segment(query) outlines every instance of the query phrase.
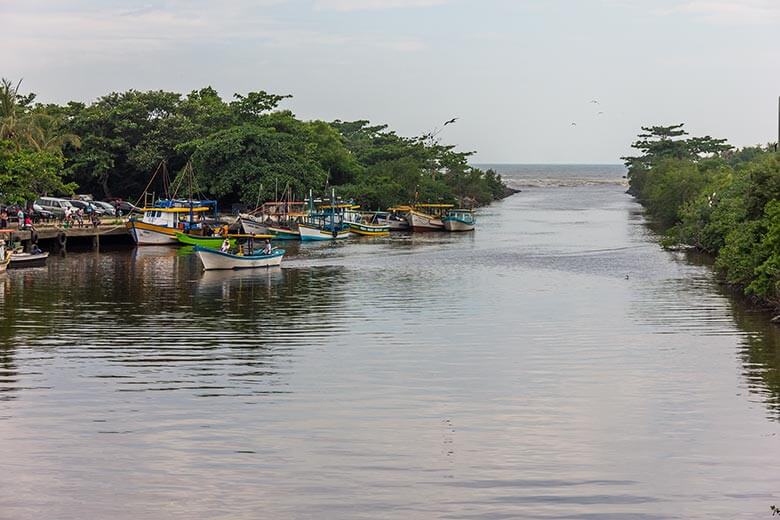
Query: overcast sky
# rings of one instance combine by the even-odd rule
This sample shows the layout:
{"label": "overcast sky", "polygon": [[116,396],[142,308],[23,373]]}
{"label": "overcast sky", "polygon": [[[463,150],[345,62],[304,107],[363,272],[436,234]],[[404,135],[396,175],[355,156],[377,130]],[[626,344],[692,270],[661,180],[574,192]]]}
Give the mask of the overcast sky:
{"label": "overcast sky", "polygon": [[109,91],[159,89],[187,92],[210,84],[226,96],[255,89],[295,96],[283,104],[304,119],[363,119],[386,123],[403,135],[419,135],[456,116],[461,119],[440,133],[443,140],[477,152],[475,162],[574,163],[616,163],[642,125],[686,122],[693,133],[725,137],[738,146],[776,140],[778,96],[780,92],[780,0],[165,0],[131,1],[109,0],[0,0],[0,76],[24,80],[22,89],[36,91],[42,101],[92,100]]}

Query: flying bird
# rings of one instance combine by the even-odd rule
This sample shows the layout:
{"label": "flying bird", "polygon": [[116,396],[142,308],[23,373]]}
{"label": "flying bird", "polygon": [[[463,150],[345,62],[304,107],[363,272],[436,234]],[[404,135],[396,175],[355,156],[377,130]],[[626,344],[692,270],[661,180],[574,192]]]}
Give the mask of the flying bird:
{"label": "flying bird", "polygon": [[597,115],[599,115],[599,116],[604,114],[604,113],[603,111],[599,111]]}
{"label": "flying bird", "polygon": [[573,122],[569,125],[572,126],[577,126],[577,123],[575,122]]}
{"label": "flying bird", "polygon": [[592,104],[599,104],[599,101],[595,99],[594,99],[589,102]]}
{"label": "flying bird", "polygon": [[443,126],[447,126],[449,124],[455,123],[459,118],[457,117],[455,117],[445,122]]}

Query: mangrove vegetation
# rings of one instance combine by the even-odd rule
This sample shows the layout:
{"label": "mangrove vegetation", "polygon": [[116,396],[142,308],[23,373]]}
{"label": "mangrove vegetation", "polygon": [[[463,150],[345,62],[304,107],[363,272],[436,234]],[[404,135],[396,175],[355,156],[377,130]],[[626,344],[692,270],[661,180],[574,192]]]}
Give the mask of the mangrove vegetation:
{"label": "mangrove vegetation", "polygon": [[780,307],[780,157],[774,145],[755,146],[736,149],[722,139],[689,136],[682,125],[643,127],[643,132],[632,146],[641,153],[624,159],[628,168],[629,191],[646,207],[649,214],[665,231],[667,244],[686,245],[714,255],[716,268],[727,283],[739,288],[744,294],[758,302]]}
{"label": "mangrove vegetation", "polygon": [[366,121],[304,121],[279,105],[291,97],[259,91],[235,95],[227,102],[211,86],[183,94],[163,91],[130,91],[108,94],[90,103],[72,101],[64,105],[38,103],[34,94],[20,93],[20,84],[3,79],[0,94],[2,124],[0,138],[0,202],[23,203],[41,195],[70,195],[77,191],[101,198],[117,197],[135,201],[145,189],[163,195],[171,180],[163,175],[147,186],[152,175],[163,163],[172,177],[191,167],[198,195],[218,199],[224,204],[252,205],[287,191],[300,199],[310,191],[327,194],[332,186],[343,199],[353,199],[366,208],[376,209],[417,200],[472,205],[486,204],[509,193],[499,174],[469,166],[468,160],[472,153],[459,151],[431,136],[402,137],[384,125],[374,125]]}

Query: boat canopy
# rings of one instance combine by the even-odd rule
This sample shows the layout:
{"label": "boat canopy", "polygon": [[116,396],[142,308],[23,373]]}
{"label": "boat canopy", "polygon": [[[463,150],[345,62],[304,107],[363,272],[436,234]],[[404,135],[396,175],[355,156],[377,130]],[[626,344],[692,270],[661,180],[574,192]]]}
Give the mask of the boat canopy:
{"label": "boat canopy", "polygon": [[423,203],[421,204],[415,204],[414,207],[419,208],[454,208],[454,204],[439,204]]}
{"label": "boat canopy", "polygon": [[147,207],[142,209],[143,212],[150,211],[158,211],[164,213],[181,213],[200,212],[206,212],[210,211],[210,207],[199,206],[195,206],[191,208],[187,207]]}
{"label": "boat canopy", "polygon": [[410,206],[400,205],[402,206],[396,206],[388,208],[387,212],[407,212],[409,211],[413,208]]}

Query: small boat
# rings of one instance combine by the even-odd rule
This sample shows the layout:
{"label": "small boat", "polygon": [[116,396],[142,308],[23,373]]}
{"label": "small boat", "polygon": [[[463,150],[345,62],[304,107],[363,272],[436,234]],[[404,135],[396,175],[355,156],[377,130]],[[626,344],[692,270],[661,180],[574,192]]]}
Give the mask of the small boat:
{"label": "small boat", "polygon": [[450,209],[442,219],[444,227],[447,231],[471,231],[475,230],[476,218],[473,211],[468,209]]}
{"label": "small boat", "polygon": [[242,228],[245,234],[262,235],[270,235],[276,240],[300,240],[300,234],[297,223],[291,225],[281,222],[261,223],[247,217],[247,215],[242,215],[240,220]]}
{"label": "small boat", "polygon": [[348,223],[337,223],[331,224],[324,220],[319,220],[313,219],[308,222],[299,224],[300,235],[301,241],[315,241],[328,240],[345,239],[350,236],[350,228]]}
{"label": "small boat", "polygon": [[353,210],[357,207],[349,203],[336,203],[335,194],[333,190],[330,203],[320,204],[316,211],[314,208],[314,201],[310,191],[309,200],[310,211],[306,220],[300,223],[298,227],[302,241],[315,241],[345,239],[350,236],[350,228],[349,223],[345,221],[344,217],[346,210]]}
{"label": "small boat", "polygon": [[0,244],[0,273],[5,272],[7,268],[10,263],[11,257],[11,252],[5,249],[4,244]]}
{"label": "small boat", "polygon": [[10,259],[9,268],[15,268],[38,267],[44,266],[49,255],[49,252],[33,253],[27,253],[23,252],[17,253],[11,253]]}
{"label": "small boat", "polygon": [[386,223],[379,223],[378,220],[379,215],[384,213],[376,212],[360,212],[356,211],[358,207],[356,205],[354,208],[345,212],[344,217],[348,224],[351,233],[361,236],[389,236],[390,232],[390,225]]}
{"label": "small boat", "polygon": [[137,245],[153,245],[174,244],[178,243],[176,232],[185,232],[192,234],[202,231],[206,213],[213,211],[216,215],[216,201],[164,200],[160,200],[152,207],[143,208],[143,216],[139,219],[132,216],[126,225]]}
{"label": "small boat", "polygon": [[[216,235],[212,236],[200,236],[177,232],[175,236],[179,243],[187,245],[197,245],[204,247],[215,249],[219,249],[222,245],[225,237]],[[229,242],[231,247],[235,247],[237,239],[228,237]]]}
{"label": "small boat", "polygon": [[[219,249],[225,240],[225,236],[216,235],[210,236],[205,236],[193,235],[182,233],[176,233],[176,237],[179,242],[186,245],[197,245],[204,247],[215,249]],[[235,247],[239,239],[273,239],[274,237],[269,234],[228,234],[227,237],[231,248]]]}
{"label": "small boat", "polygon": [[447,210],[453,208],[453,204],[417,204],[412,207],[408,214],[408,218],[410,226],[413,231],[440,231],[444,230],[444,226],[442,219]]}
{"label": "small boat", "polygon": [[300,240],[300,233],[297,225],[307,215],[304,211],[305,201],[287,201],[283,200],[265,203],[249,214],[240,214],[241,224],[244,232],[250,234],[272,234],[276,240]]}
{"label": "small boat", "polygon": [[275,249],[269,254],[265,254],[261,252],[252,252],[249,254],[234,254],[196,245],[194,249],[203,264],[205,270],[218,270],[235,269],[256,268],[276,266],[281,264],[285,251],[282,249]]}
{"label": "small boat", "polygon": [[377,223],[382,224],[387,224],[391,231],[408,231],[410,227],[407,217],[412,208],[409,206],[398,206],[389,208],[386,212],[377,212]]}

